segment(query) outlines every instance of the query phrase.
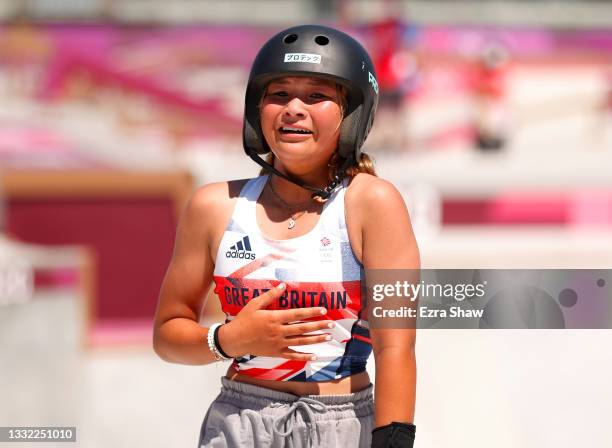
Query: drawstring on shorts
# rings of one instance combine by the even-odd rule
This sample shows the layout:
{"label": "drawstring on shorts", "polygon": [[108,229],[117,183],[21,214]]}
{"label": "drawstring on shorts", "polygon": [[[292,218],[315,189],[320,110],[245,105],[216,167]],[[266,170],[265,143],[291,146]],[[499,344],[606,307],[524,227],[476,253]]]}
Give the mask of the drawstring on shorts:
{"label": "drawstring on shorts", "polygon": [[[306,397],[301,397],[293,402],[286,413],[279,418],[274,424],[273,428],[274,432],[283,437],[285,437],[292,433],[293,427],[293,423],[291,420],[294,414],[299,410],[303,411],[310,427],[310,438],[312,443],[316,439],[320,445],[320,436],[317,429],[315,413],[312,410],[323,413],[327,411],[327,408],[325,404],[317,400]],[[286,429],[283,433],[281,431],[281,430],[284,425]]]}

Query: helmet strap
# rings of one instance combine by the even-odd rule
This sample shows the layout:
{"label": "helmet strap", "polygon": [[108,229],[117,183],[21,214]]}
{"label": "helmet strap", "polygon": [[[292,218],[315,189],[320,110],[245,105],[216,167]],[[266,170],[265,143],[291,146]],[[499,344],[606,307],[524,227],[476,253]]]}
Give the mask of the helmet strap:
{"label": "helmet strap", "polygon": [[323,189],[311,186],[306,184],[299,179],[292,178],[281,172],[262,158],[256,153],[253,151],[249,151],[248,153],[251,159],[267,171],[275,174],[301,187],[312,192],[311,198],[320,198],[320,202],[324,202],[328,200],[343,179],[347,168],[353,163],[353,155],[345,159],[341,166],[336,169],[332,181]]}

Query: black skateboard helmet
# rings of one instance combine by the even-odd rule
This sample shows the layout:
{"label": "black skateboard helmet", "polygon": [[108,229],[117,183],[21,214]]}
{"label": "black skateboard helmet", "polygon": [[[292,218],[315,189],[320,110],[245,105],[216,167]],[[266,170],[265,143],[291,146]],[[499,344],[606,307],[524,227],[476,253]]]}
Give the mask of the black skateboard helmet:
{"label": "black skateboard helmet", "polygon": [[[347,34],[332,28],[318,25],[303,25],[290,28],[280,32],[266,42],[257,55],[251,68],[245,98],[245,109],[243,129],[243,145],[246,153],[257,163],[266,169],[302,187],[314,192],[313,197],[318,196],[326,200],[341,181],[345,171],[354,161],[359,160],[362,146],[372,125],[378,102],[378,86],[373,64],[368,54],[361,44]],[[259,105],[269,82],[279,76],[319,76],[337,83],[345,87],[347,94],[346,108],[341,126],[338,147],[339,156],[344,161],[333,181],[323,190],[303,184],[299,179],[292,179],[277,171],[259,156],[271,151],[261,131]]]}

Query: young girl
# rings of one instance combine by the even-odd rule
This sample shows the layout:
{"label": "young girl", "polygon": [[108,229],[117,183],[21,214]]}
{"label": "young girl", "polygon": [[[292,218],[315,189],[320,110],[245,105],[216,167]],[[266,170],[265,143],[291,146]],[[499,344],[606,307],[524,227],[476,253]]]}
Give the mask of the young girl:
{"label": "young girl", "polygon": [[[420,258],[405,205],[394,185],[377,177],[369,157],[360,150],[373,121],[378,99],[378,88],[372,62],[363,47],[351,37],[331,28],[310,25],[289,28],[266,42],[254,61],[247,86],[243,138],[245,152],[263,168],[259,178],[209,184],[197,189],[184,211],[178,227],[175,250],[162,287],[155,320],[154,349],[167,362],[201,365],[220,359],[234,359],[222,381],[221,392],[209,408],[201,429],[199,447],[355,447],[412,446],[414,439],[414,412],[416,383],[415,330],[405,329],[369,329],[361,287],[363,269],[416,269]],[[227,320],[205,329],[198,324],[205,295],[213,281]],[[371,384],[365,365],[373,349],[376,369],[375,387]]]}

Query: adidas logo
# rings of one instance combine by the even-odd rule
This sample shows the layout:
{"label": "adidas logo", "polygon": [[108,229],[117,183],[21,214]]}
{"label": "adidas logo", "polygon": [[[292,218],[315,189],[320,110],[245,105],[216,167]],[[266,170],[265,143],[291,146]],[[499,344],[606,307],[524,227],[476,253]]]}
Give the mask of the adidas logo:
{"label": "adidas logo", "polygon": [[229,248],[231,249],[227,251],[225,255],[227,259],[228,258],[246,259],[255,260],[256,256],[251,247],[248,234]]}

